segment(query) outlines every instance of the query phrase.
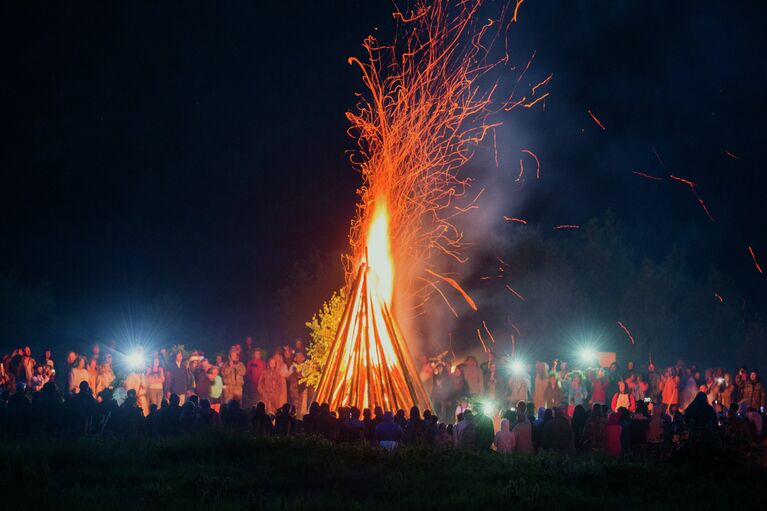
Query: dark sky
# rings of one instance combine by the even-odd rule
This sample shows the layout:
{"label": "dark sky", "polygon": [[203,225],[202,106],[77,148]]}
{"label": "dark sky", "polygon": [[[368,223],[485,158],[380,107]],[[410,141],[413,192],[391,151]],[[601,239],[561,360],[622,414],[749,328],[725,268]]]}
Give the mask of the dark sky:
{"label": "dark sky", "polygon": [[[50,282],[58,331],[40,328],[39,337],[47,341],[105,336],[142,321],[144,304],[168,295],[200,329],[234,337],[250,332],[276,331],[275,296],[290,278],[291,270],[311,253],[333,254],[343,249],[359,183],[345,153],[356,145],[346,134],[345,113],[362,87],[358,72],[346,62],[369,32],[392,25],[390,1],[360,2],[13,2],[3,6],[3,133],[0,166],[3,170],[0,273],[14,272],[23,286]],[[764,2],[703,2],[525,1],[512,31],[512,59],[521,66],[537,51],[525,83],[534,84],[553,73],[545,109],[516,110],[503,118],[498,153],[513,168],[520,148],[533,148],[542,161],[542,179],[511,201],[507,212],[545,225],[580,224],[611,209],[630,230],[635,244],[652,257],[680,244],[702,272],[712,264],[731,275],[761,308],[765,305],[764,280],[757,275],[746,248],[750,243],[767,267],[767,224],[763,210],[765,184],[764,129],[767,42],[763,30],[767,12]],[[685,184],[648,181],[631,174],[635,170],[666,177],[670,172],[695,181],[716,222],[710,223]],[[586,113],[590,108],[608,129],[602,131]],[[669,171],[659,165],[652,148],[656,148]]]}

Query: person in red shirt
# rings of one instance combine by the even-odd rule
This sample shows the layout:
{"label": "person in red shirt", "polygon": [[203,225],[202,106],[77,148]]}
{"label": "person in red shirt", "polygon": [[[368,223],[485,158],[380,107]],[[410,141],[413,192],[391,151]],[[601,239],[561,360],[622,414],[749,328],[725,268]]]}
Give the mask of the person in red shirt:
{"label": "person in red shirt", "polygon": [[600,369],[598,374],[592,379],[591,384],[592,388],[591,395],[591,404],[600,404],[605,405],[607,400],[607,386],[608,384],[601,369]]}

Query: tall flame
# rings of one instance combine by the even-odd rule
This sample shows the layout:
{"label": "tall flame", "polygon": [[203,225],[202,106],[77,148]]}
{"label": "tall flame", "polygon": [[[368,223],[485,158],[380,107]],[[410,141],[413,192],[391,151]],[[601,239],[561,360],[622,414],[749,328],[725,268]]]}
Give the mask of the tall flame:
{"label": "tall flame", "polygon": [[367,235],[367,260],[369,269],[377,278],[377,287],[380,295],[387,305],[391,306],[394,282],[394,263],[390,244],[389,215],[387,204],[385,200],[379,198],[376,202],[376,207],[374,211]]}

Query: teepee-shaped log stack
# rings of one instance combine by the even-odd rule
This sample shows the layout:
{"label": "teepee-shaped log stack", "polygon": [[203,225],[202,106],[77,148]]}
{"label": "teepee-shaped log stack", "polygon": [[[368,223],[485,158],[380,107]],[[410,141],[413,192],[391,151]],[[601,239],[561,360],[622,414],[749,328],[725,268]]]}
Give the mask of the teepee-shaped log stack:
{"label": "teepee-shaped log stack", "polygon": [[357,406],[360,410],[380,406],[386,411],[406,410],[417,405],[421,411],[432,408],[401,332],[386,302],[382,299],[375,286],[370,284],[370,271],[364,262],[359,269],[321,378],[315,400],[320,403],[327,402],[333,410],[341,406]]}

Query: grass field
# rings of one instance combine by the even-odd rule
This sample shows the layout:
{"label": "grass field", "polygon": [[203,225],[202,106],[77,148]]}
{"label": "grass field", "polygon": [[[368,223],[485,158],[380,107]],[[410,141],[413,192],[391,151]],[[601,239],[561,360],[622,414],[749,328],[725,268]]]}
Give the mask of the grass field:
{"label": "grass field", "polygon": [[129,441],[116,439],[40,440],[22,443],[5,441],[0,446],[0,490],[4,509],[139,510],[318,509],[444,510],[459,509],[649,509],[713,509],[761,502],[767,480],[767,470],[754,465],[689,464],[594,457],[525,456],[505,457],[491,453],[481,455],[446,449],[404,448],[390,454],[370,447],[336,446],[313,439],[257,438],[219,434],[196,437]]}

